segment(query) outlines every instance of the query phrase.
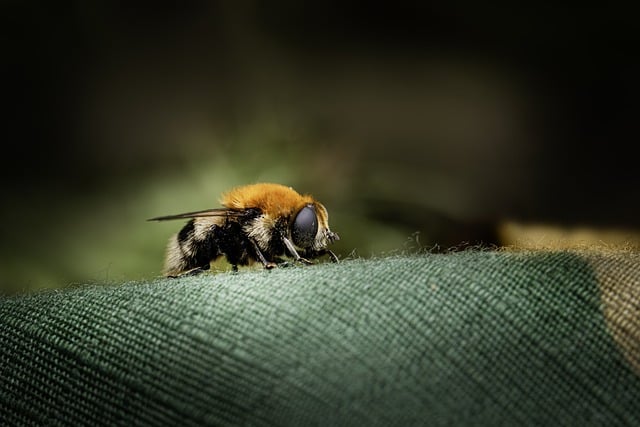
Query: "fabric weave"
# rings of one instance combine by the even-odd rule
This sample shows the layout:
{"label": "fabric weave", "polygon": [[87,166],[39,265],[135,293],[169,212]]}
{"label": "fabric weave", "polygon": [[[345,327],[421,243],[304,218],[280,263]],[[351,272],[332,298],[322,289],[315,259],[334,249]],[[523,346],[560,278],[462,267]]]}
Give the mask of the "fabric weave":
{"label": "fabric weave", "polygon": [[0,425],[374,425],[640,425],[640,379],[635,361],[639,360],[640,311],[639,264],[634,256],[611,257],[563,252],[556,253],[471,251],[461,253],[402,256],[263,271],[249,271],[112,286],[86,286],[68,290],[0,299]]}

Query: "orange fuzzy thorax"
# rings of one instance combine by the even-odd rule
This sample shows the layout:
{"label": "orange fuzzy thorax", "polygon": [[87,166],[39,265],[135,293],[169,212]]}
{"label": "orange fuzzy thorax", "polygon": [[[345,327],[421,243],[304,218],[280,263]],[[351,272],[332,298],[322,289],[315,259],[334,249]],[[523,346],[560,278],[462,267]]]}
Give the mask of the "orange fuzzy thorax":
{"label": "orange fuzzy thorax", "polygon": [[260,183],[237,187],[223,194],[221,200],[222,205],[228,208],[241,210],[251,208],[257,208],[261,209],[263,213],[273,217],[288,216],[297,211],[307,204],[315,204],[314,199],[308,195],[301,195],[290,187],[278,184],[268,183]]}

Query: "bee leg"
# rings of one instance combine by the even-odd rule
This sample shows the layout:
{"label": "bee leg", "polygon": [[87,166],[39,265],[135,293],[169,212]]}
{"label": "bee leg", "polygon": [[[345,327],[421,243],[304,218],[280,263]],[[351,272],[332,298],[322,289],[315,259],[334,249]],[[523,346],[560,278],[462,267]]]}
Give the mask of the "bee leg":
{"label": "bee leg", "polygon": [[256,254],[258,258],[263,265],[265,269],[272,269],[278,266],[275,263],[267,261],[266,259],[260,250],[257,244],[252,240],[250,240],[254,248]]}
{"label": "bee leg", "polygon": [[283,268],[290,267],[293,265],[294,265],[291,261],[280,258],[276,258],[278,259],[274,259],[274,261],[278,266],[279,267]]}
{"label": "bee leg", "polygon": [[176,275],[170,275],[166,277],[170,278],[178,278],[198,275],[209,269],[208,265],[204,266],[202,266],[190,269]]}
{"label": "bee leg", "polygon": [[333,263],[337,263],[339,262],[339,258],[337,257],[335,253],[328,249],[322,249],[317,251],[313,250],[309,250],[304,253],[304,255],[308,258],[316,258],[324,255],[328,255],[330,259]]}
{"label": "bee leg", "polygon": [[314,263],[300,256],[291,242],[285,237],[283,237],[283,241],[288,250],[293,257],[296,262],[300,262],[307,265],[311,265],[314,264]]}

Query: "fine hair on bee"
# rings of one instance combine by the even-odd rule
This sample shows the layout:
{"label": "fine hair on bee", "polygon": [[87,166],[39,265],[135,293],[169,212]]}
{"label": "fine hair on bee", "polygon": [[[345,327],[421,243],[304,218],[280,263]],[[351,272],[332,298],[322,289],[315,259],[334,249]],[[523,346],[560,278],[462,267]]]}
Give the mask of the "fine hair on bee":
{"label": "fine hair on bee", "polygon": [[258,183],[234,188],[222,195],[220,202],[224,207],[153,218],[148,221],[189,219],[180,231],[170,238],[167,246],[164,267],[164,276],[173,277],[195,274],[208,270],[212,261],[224,256],[235,272],[241,266],[247,266],[259,261],[265,269],[271,269],[284,262],[284,256],[302,264],[313,264],[313,259],[327,254],[334,263],[339,259],[327,246],[340,237],[329,229],[327,209],[310,195],[301,195],[290,187],[272,183]]}

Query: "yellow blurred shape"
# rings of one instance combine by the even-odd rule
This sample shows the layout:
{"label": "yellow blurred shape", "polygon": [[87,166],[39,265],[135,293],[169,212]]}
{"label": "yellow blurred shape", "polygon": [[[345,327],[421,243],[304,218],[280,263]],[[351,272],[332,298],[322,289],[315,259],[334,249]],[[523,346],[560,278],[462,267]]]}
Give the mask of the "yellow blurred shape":
{"label": "yellow blurred shape", "polygon": [[510,221],[506,221],[498,226],[498,235],[501,245],[507,248],[520,249],[566,250],[571,249],[609,251],[628,251],[635,252],[640,250],[640,231],[636,230],[616,228],[576,227],[566,227],[547,224],[529,224]]}

